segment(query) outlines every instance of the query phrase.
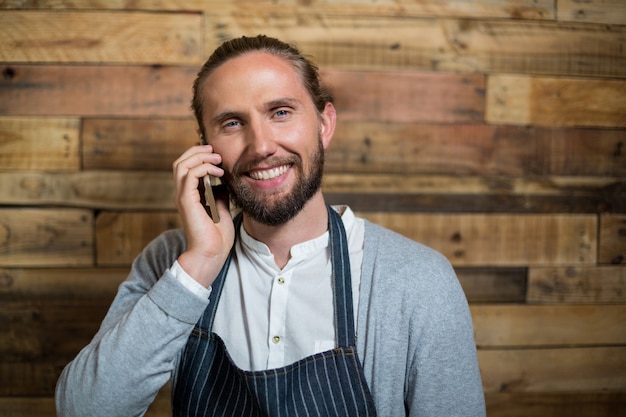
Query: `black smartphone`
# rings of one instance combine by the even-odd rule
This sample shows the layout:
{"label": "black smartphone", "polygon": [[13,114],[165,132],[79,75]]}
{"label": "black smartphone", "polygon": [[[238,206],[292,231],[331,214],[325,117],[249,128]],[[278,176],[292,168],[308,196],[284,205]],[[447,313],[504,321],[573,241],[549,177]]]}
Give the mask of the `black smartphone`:
{"label": "black smartphone", "polygon": [[[201,200],[203,200],[203,204],[208,208],[208,213],[215,223],[218,223],[220,220],[213,191],[213,187],[221,186],[221,180],[217,177],[210,175],[206,175],[203,179],[200,185],[199,190],[201,194]],[[205,146],[207,142],[203,135],[201,135],[201,143]]]}

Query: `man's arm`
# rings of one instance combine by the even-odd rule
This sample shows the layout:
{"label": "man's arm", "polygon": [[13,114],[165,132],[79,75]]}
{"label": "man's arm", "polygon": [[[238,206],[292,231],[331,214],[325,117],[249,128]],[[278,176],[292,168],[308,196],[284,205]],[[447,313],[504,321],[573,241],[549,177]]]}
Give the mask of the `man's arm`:
{"label": "man's arm", "polygon": [[168,232],[151,243],[134,262],[129,277],[122,285],[97,334],[92,340],[63,371],[57,384],[56,395],[57,411],[59,416],[67,417],[76,416],[105,417],[141,415],[148,407],[161,387],[169,380],[172,371],[194,325],[208,304],[208,299],[202,299],[181,284],[168,269],[180,250],[182,239],[178,232]]}

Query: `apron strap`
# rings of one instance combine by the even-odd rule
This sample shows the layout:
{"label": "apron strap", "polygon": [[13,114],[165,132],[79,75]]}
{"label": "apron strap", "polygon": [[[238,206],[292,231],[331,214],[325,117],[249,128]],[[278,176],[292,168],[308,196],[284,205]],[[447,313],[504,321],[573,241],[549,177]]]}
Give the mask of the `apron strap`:
{"label": "apron strap", "polygon": [[347,237],[341,216],[329,206],[327,206],[329,223],[329,242],[331,250],[332,274],[331,274],[334,291],[334,310],[336,340],[337,348],[356,347],[352,291],[352,279],[350,267],[348,245]]}

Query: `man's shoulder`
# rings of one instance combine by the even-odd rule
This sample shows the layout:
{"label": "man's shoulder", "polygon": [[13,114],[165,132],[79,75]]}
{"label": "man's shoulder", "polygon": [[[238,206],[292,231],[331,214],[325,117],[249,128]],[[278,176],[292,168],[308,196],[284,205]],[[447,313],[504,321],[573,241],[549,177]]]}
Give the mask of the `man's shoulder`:
{"label": "man's shoulder", "polygon": [[422,263],[426,261],[442,262],[449,263],[446,257],[436,250],[404,235],[400,233],[364,219],[365,225],[365,248],[369,244],[381,255],[390,256],[395,258],[402,257],[407,263],[416,262]]}

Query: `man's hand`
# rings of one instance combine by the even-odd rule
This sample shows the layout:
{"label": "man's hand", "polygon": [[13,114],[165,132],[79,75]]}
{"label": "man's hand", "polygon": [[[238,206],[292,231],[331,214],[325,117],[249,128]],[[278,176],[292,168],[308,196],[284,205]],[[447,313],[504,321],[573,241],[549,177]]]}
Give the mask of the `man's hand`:
{"label": "man's hand", "polygon": [[198,188],[199,183],[205,175],[221,177],[225,171],[218,166],[221,162],[221,156],[213,152],[212,145],[201,145],[192,147],[183,153],[173,164],[173,170],[176,189],[176,206],[181,217],[183,226],[187,241],[187,250],[179,256],[178,261],[181,267],[194,279],[207,288],[212,284],[226,259],[234,241],[234,226],[230,214],[227,198],[216,195],[220,222],[215,224],[207,213],[206,208],[202,203]]}

